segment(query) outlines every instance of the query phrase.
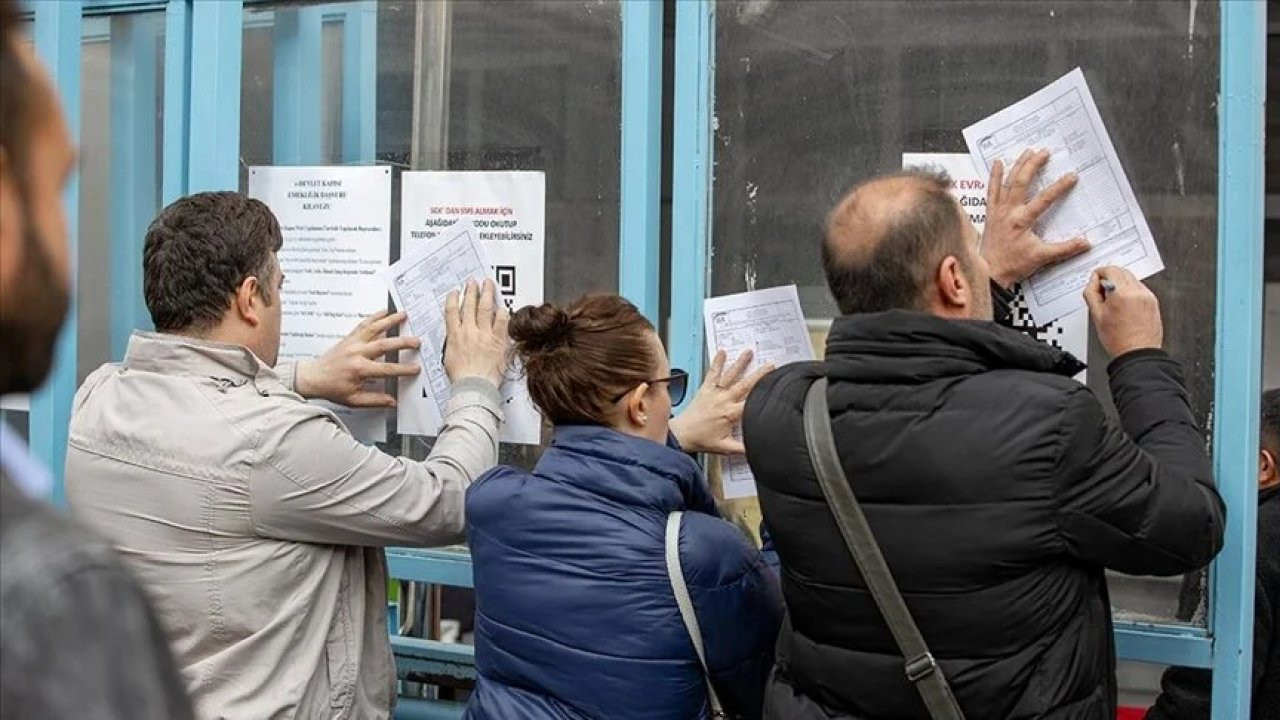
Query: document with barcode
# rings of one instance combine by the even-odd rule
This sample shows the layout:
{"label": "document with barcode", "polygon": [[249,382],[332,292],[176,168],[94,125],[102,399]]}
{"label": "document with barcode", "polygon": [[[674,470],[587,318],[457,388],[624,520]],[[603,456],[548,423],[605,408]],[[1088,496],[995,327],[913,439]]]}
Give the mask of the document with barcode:
{"label": "document with barcode", "polygon": [[[748,374],[768,364],[780,367],[789,363],[814,359],[813,350],[796,287],[792,285],[706,299],[704,303],[704,322],[709,354],[724,350],[731,365],[743,352],[750,350],[754,355]],[[720,462],[724,498],[729,499],[756,495],[754,478],[745,457],[726,457]],[[735,431],[735,438],[741,439],[740,425]]]}
{"label": "document with barcode", "polygon": [[1077,69],[1024,99],[963,130],[963,134],[975,166],[985,178],[997,158],[1003,162],[1006,179],[1023,150],[1050,150],[1050,160],[1031,188],[1031,193],[1037,193],[1071,170],[1078,174],[1078,185],[1045,214],[1034,229],[1047,242],[1061,242],[1083,235],[1093,247],[1085,254],[1035,274],[1025,285],[1027,305],[1037,323],[1046,324],[1084,306],[1082,293],[1094,269],[1110,265],[1124,267],[1143,279],[1165,268],[1148,224],[1122,167],[1081,70]]}

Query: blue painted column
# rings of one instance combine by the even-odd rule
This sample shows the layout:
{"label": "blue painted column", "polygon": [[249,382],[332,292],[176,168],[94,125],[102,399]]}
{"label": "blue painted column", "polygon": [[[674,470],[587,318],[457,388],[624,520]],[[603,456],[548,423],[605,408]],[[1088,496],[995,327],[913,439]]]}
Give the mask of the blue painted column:
{"label": "blue painted column", "polygon": [[190,74],[189,154],[186,191],[190,193],[214,190],[237,190],[239,186],[239,166],[243,6],[242,0],[195,0],[192,4]]}
{"label": "blue painted column", "polygon": [[[55,478],[51,501],[60,505],[65,503],[64,477],[66,445],[71,407],[77,383],[77,318],[76,305],[79,203],[79,173],[76,169],[67,185],[64,195],[71,269],[71,305],[56,346],[56,360],[48,380],[31,398],[30,421],[30,447],[33,454],[49,468]],[[34,31],[35,49],[51,75],[71,137],[78,144],[80,134],[82,5],[80,0],[39,0],[28,5],[34,10]]]}
{"label": "blue painted column", "polygon": [[663,2],[622,2],[622,35],[621,160],[619,293],[628,298],[656,325],[659,319],[660,267],[660,219]]}
{"label": "blue painted column", "polygon": [[159,149],[157,126],[158,101],[156,60],[159,51],[160,19],[147,14],[115,16],[111,18],[111,194],[110,217],[111,224],[110,329],[112,360],[122,360],[130,334],[136,329],[151,329],[142,293],[142,253],[145,231],[156,210],[159,194],[156,179],[156,162]]}
{"label": "blue painted column", "polygon": [[192,0],[170,0],[166,8],[165,27],[164,96],[163,119],[162,186],[161,204],[166,205],[187,193],[190,138],[190,97],[192,29]]}
{"label": "blue painted column", "polygon": [[377,61],[377,0],[361,0],[346,10],[343,19],[342,142],[341,159],[344,164],[372,165],[376,161]]}
{"label": "blue painted column", "polygon": [[1221,79],[1219,127],[1219,206],[1214,450],[1217,482],[1228,508],[1225,546],[1214,566],[1211,606],[1211,631],[1214,636],[1212,717],[1216,720],[1233,720],[1250,717],[1257,515],[1257,464],[1260,420],[1264,175],[1263,159],[1265,79],[1266,3],[1221,0]]}
{"label": "blue painted column", "polygon": [[673,365],[689,370],[691,387],[700,386],[704,361],[702,308],[709,274],[708,251],[711,235],[712,149],[715,67],[714,25],[715,7],[711,0],[678,0],[676,7],[676,33],[674,95],[671,282],[671,315],[669,327],[669,350]]}
{"label": "blue painted column", "polygon": [[273,81],[273,161],[279,165],[316,165],[322,162],[322,89],[323,83],[322,48],[323,15],[320,7],[304,7],[299,9],[285,8],[276,11],[273,32],[274,70]]}

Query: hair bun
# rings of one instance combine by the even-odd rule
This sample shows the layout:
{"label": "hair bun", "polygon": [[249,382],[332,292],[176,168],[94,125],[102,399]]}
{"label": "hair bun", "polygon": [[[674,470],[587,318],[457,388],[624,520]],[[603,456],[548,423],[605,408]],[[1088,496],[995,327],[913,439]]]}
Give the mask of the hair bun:
{"label": "hair bun", "polygon": [[572,341],[574,329],[572,318],[564,309],[550,303],[537,306],[530,306],[518,310],[510,320],[509,329],[510,337],[518,344],[518,351],[522,354],[553,351],[567,345]]}

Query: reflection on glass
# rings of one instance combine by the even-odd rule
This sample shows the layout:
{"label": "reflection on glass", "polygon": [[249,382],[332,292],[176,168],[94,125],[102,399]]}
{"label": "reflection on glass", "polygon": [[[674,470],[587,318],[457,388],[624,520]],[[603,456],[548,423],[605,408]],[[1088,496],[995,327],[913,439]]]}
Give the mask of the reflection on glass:
{"label": "reflection on glass", "polygon": [[[147,323],[141,300],[142,236],[151,218],[160,207],[163,88],[163,12],[84,18],[83,23],[79,189],[77,328],[77,383],[105,362],[121,359],[122,346],[112,349],[112,332],[126,338],[128,332]],[[131,327],[111,327],[114,309],[133,322]]]}
{"label": "reflection on glass", "polygon": [[[620,11],[617,3],[596,0],[426,3],[384,0],[375,4],[375,49],[354,47],[357,35],[346,31],[355,13],[369,11],[368,2],[343,2],[314,5],[286,3],[246,6],[243,54],[241,167],[272,164],[335,164],[345,162],[375,162],[393,167],[392,257],[399,257],[399,174],[406,170],[541,170],[546,172],[546,298],[564,302],[586,292],[617,290],[620,96]],[[283,139],[275,124],[291,118],[309,135],[320,138],[318,147],[303,148],[300,161],[294,147],[275,147]],[[429,452],[431,439],[393,435],[383,449],[421,459]],[[367,120],[372,109],[373,154],[363,158],[347,142],[352,136],[369,140],[346,126]],[[376,108],[358,107],[350,100],[359,94],[343,85],[372,77],[376,83]],[[504,445],[500,462],[531,466],[540,449]],[[282,119],[277,114],[291,110],[282,97],[301,97],[314,111]],[[297,76],[320,92],[295,94]],[[313,61],[294,70],[286,52]],[[277,73],[303,73],[278,84]]]}
{"label": "reflection on glass", "polygon": [[[1213,391],[1217,204],[1217,120],[1219,20],[1217,4],[1152,3],[988,2],[725,2],[716,3],[715,174],[711,292],[715,295],[795,282],[821,348],[825,322],[836,313],[822,277],[818,246],[824,215],[850,185],[860,179],[900,167],[903,152],[967,152],[960,129],[1033,92],[1077,66],[1082,67],[1169,269],[1149,281],[1162,300],[1167,349],[1185,364],[1193,405],[1208,438]],[[1123,617],[1191,620],[1196,598],[1179,600],[1181,579],[1158,579],[1112,578],[1113,600]],[[1090,386],[1108,397],[1103,350],[1094,342]]]}

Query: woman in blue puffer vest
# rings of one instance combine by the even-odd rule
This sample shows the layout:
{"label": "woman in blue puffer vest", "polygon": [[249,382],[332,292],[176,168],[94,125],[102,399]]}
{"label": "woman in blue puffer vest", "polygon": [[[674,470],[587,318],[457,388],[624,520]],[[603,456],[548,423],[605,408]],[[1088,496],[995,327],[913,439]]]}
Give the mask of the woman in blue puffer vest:
{"label": "woman in blue puffer vest", "polygon": [[[720,517],[698,465],[669,434],[670,409],[682,399],[688,376],[669,367],[664,348],[651,324],[626,299],[604,295],[586,297],[565,308],[549,305],[523,309],[511,319],[510,332],[524,366],[532,398],[555,427],[554,441],[532,472],[503,466],[478,479],[467,493],[466,510],[477,601],[475,632],[477,683],[465,716],[473,720],[699,720],[712,717],[707,681],[668,577],[665,538],[669,515],[679,511],[678,556],[704,647],[712,687],[728,717],[758,718],[781,615],[781,600],[775,573],[738,529]],[[728,385],[744,398],[753,381],[719,377],[724,358],[718,358],[702,393]]]}

